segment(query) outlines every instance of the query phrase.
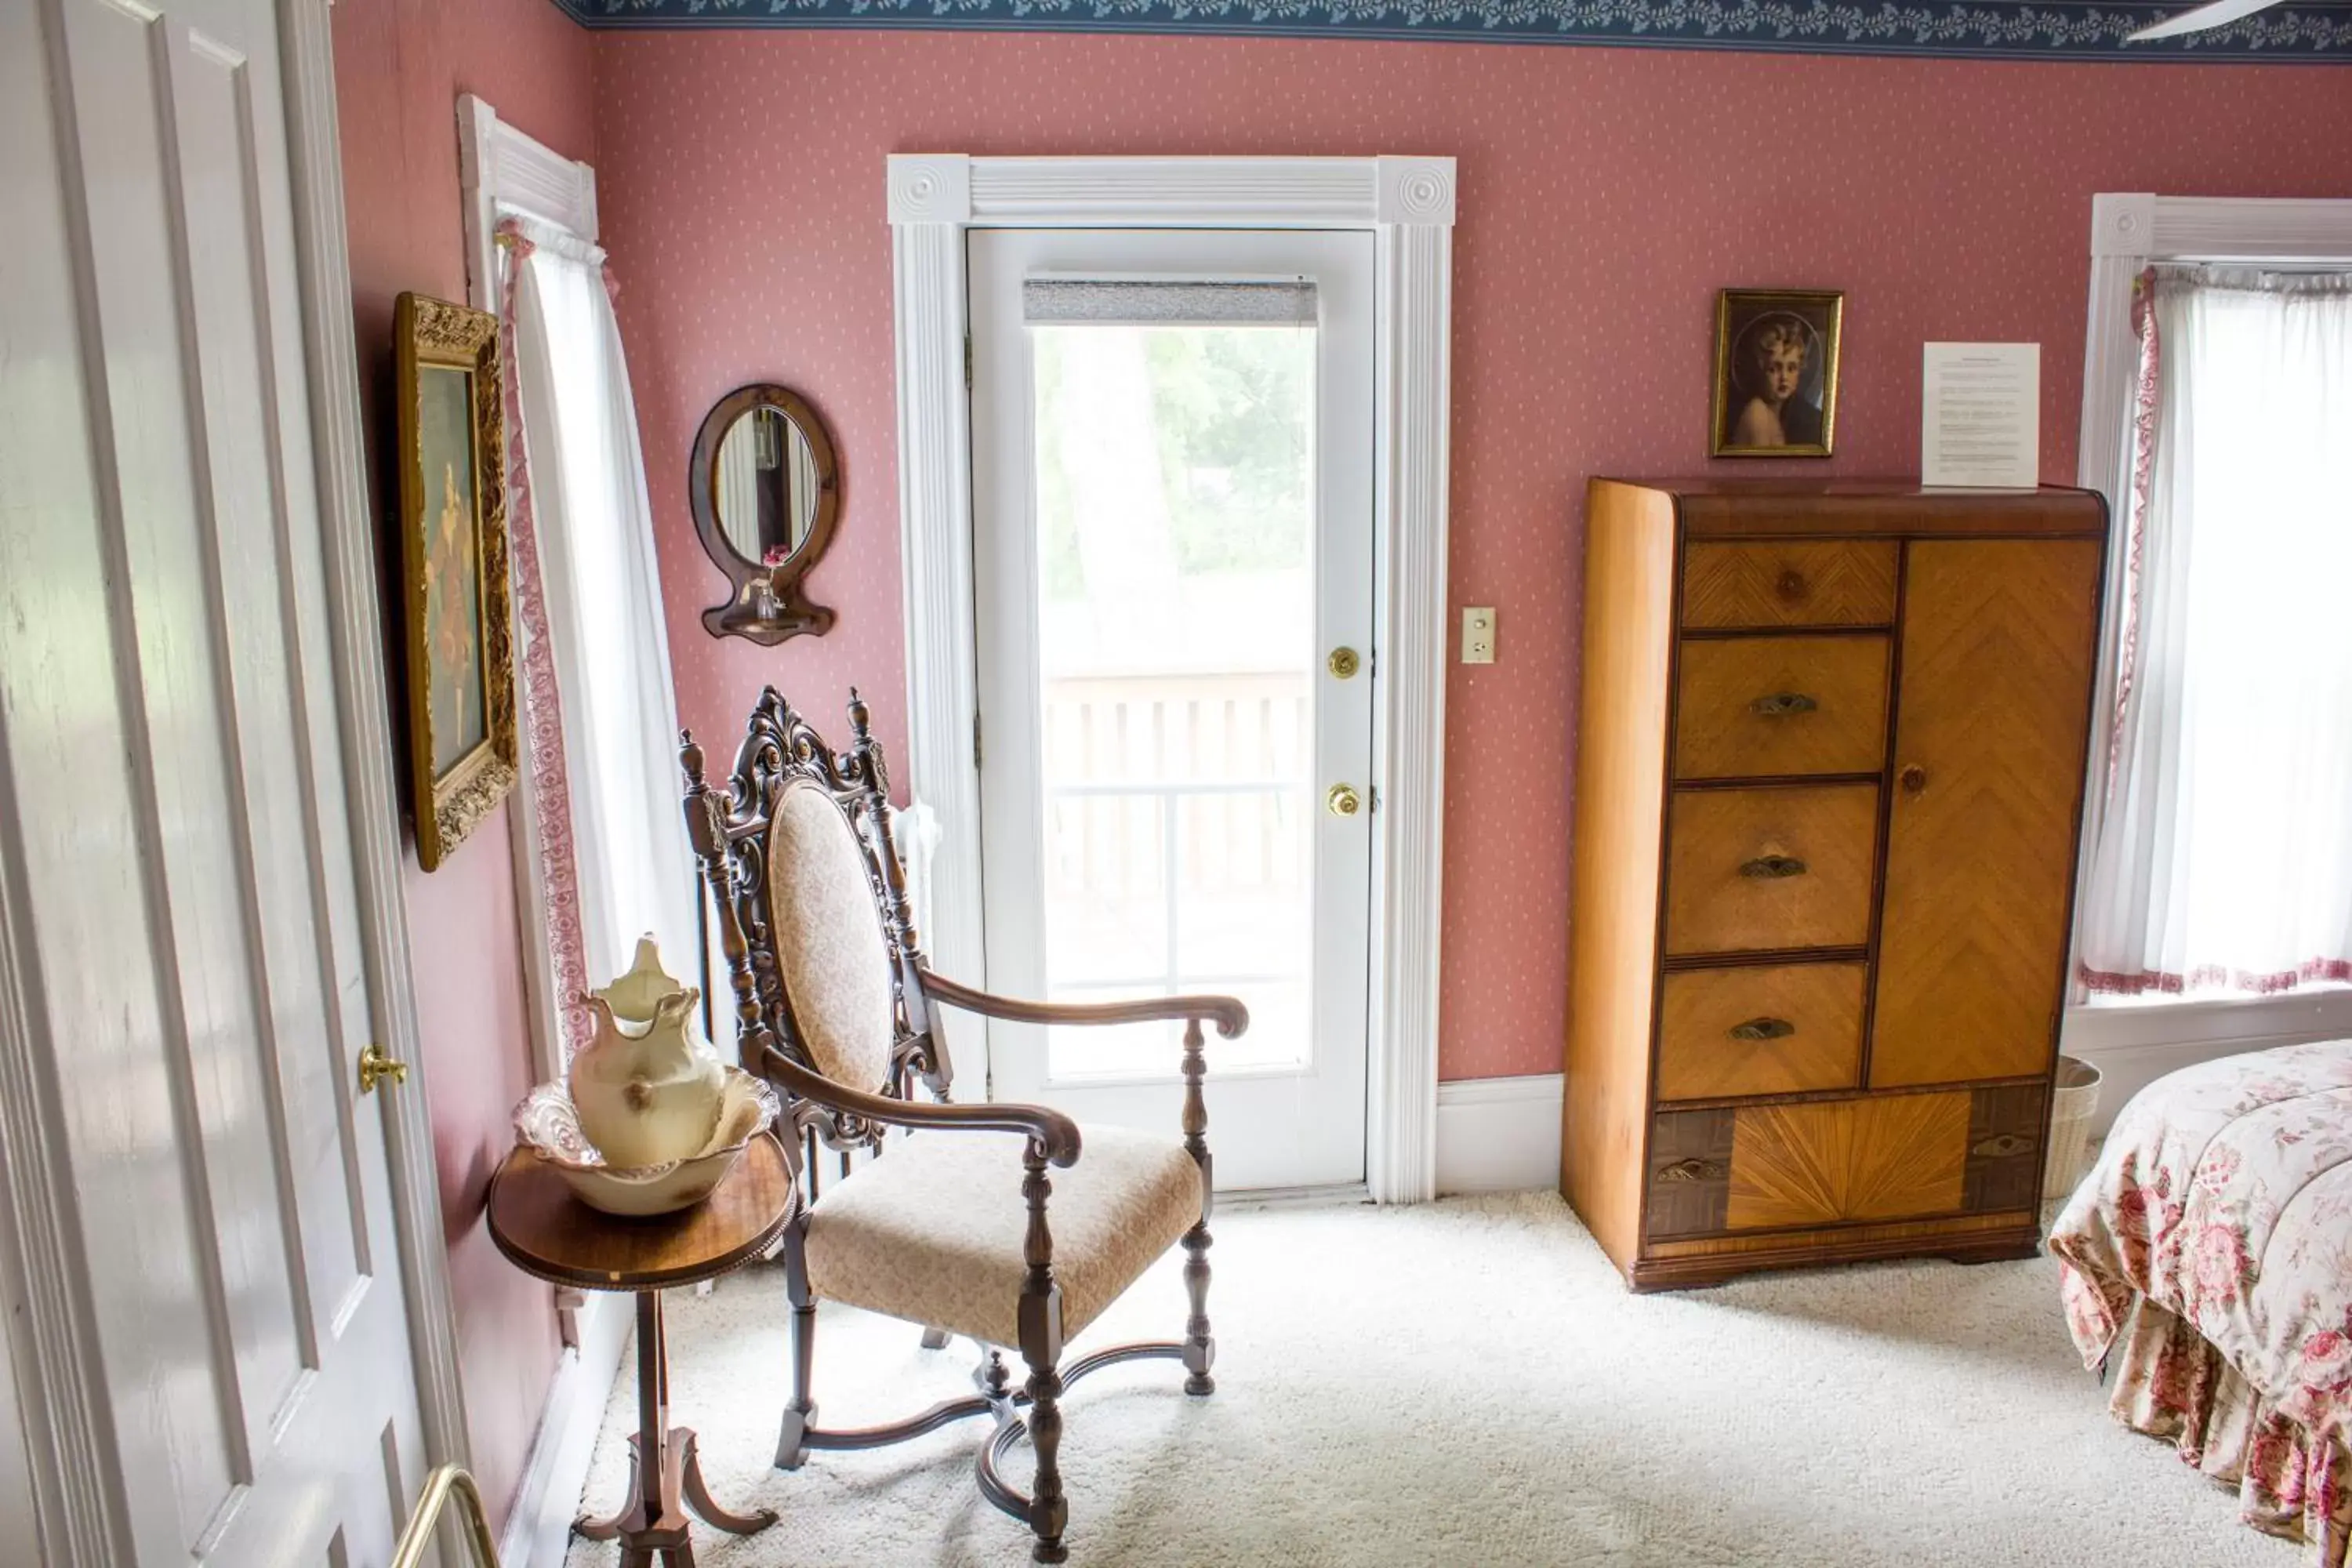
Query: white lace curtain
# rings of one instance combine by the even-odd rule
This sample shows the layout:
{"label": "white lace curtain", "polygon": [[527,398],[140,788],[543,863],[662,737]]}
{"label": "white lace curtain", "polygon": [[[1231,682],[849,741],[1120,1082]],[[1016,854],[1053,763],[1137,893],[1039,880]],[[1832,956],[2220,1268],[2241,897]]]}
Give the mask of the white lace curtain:
{"label": "white lace curtain", "polygon": [[2198,268],[2156,268],[2143,281],[2138,300],[2142,368],[2115,746],[2107,762],[2105,807],[2084,892],[2078,976],[2094,993],[2276,992],[2311,982],[2352,980],[2352,275],[2298,276]]}
{"label": "white lace curtain", "polygon": [[[633,398],[600,250],[559,229],[509,218],[506,253],[517,385],[529,470],[526,528],[534,530],[544,628],[557,691],[562,774],[568,782],[568,813],[541,825],[543,873],[551,883],[576,885],[576,930],[560,906],[550,915],[560,984],[599,984],[627,967],[636,936],[653,932],[673,973],[693,976],[697,952],[693,866],[681,816],[676,752],[678,729],[653,529]],[[534,717],[534,752],[551,738]],[[569,1035],[579,1024],[565,995]]]}

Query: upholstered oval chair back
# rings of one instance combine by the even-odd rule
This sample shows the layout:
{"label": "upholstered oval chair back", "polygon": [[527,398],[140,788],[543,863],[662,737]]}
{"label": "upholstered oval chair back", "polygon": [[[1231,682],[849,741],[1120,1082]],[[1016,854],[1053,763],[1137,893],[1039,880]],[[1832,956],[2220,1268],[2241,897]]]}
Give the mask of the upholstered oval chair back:
{"label": "upholstered oval chair back", "polygon": [[872,1093],[888,1083],[897,1030],[893,983],[894,967],[871,875],[871,860],[855,826],[838,803],[810,779],[794,777],[785,783],[774,807],[768,841],[768,900],[775,955],[793,1025],[812,1067],[837,1083]]}

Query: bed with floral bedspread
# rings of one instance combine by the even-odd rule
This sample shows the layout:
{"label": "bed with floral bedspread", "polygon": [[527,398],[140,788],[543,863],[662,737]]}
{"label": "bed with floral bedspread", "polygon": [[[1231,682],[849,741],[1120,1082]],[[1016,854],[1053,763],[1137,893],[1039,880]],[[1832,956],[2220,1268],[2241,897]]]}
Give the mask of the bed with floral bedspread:
{"label": "bed with floral bedspread", "polygon": [[2238,1489],[2246,1523],[2304,1542],[2316,1568],[2345,1568],[2352,1531],[2352,1040],[2254,1052],[2184,1069],[2148,1086],[2119,1115],[2095,1169],[2069,1200],[2049,1240],[2061,1268],[2068,1325],[2088,1367],[2106,1365],[2115,1415],[2136,1430],[2174,1442],[2184,1460]]}

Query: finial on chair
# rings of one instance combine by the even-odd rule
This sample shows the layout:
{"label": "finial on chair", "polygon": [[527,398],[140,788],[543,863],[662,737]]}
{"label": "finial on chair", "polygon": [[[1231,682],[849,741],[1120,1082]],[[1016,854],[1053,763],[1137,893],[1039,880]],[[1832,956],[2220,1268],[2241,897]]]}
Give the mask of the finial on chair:
{"label": "finial on chair", "polygon": [[682,729],[679,733],[679,761],[690,785],[698,790],[705,785],[705,759],[703,751],[693,739],[690,730]]}
{"label": "finial on chair", "polygon": [[854,731],[861,742],[867,737],[869,725],[869,711],[856,686],[850,688],[847,713]]}

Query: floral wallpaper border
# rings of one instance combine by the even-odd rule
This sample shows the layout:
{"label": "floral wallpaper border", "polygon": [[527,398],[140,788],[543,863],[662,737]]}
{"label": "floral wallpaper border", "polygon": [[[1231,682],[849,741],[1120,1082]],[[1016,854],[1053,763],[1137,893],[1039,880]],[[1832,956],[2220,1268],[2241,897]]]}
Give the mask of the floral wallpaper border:
{"label": "floral wallpaper border", "polygon": [[890,30],[991,30],[1368,38],[1600,45],[1822,54],[2115,60],[2352,63],[2352,5],[2344,1],[2273,6],[2220,29],[2143,44],[2124,41],[2136,28],[2194,4],[2112,5],[2076,0],[553,0],[572,19],[590,28],[859,28]]}

